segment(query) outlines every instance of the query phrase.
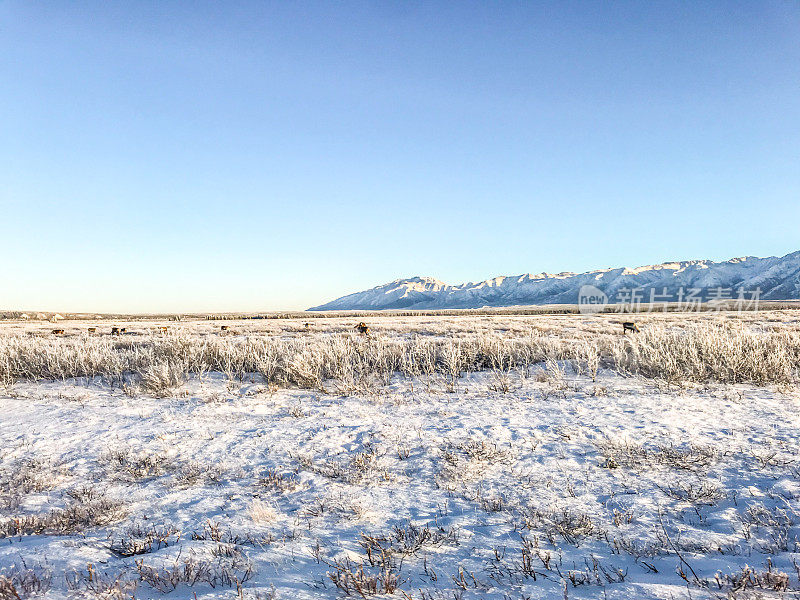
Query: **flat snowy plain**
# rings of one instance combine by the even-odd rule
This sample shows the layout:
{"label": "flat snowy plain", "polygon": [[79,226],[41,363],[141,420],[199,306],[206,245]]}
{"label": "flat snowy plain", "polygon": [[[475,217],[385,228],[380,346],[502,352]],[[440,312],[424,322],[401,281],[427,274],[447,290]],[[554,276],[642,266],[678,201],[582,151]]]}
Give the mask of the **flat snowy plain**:
{"label": "flat snowy plain", "polygon": [[[437,371],[412,377],[400,374],[348,390],[331,379],[309,388],[269,383],[258,373],[235,377],[215,371],[193,374],[164,393],[150,394],[132,378],[121,385],[100,377],[10,382],[0,389],[0,575],[0,597],[97,598],[332,598],[390,593],[395,597],[421,599],[522,598],[795,598],[800,590],[800,394],[796,383],[745,383],[675,381],[620,372],[602,362],[597,372],[575,360],[555,359],[453,375]],[[521,339],[531,331],[568,340],[618,336],[619,315],[618,316],[384,317],[370,319],[373,339],[432,339],[476,335]],[[226,342],[258,337],[362,340],[351,331],[356,319],[314,319],[307,328],[297,320],[227,323]],[[742,316],[742,326],[755,330],[800,331],[800,312],[783,311]],[[738,322],[735,314],[644,316],[641,327],[680,327],[686,320]],[[219,322],[169,323],[170,331],[202,338],[220,338]],[[51,324],[2,324],[0,336],[50,337]],[[131,339],[151,339],[157,323],[127,323]],[[60,323],[72,341],[85,339],[87,322]]]}

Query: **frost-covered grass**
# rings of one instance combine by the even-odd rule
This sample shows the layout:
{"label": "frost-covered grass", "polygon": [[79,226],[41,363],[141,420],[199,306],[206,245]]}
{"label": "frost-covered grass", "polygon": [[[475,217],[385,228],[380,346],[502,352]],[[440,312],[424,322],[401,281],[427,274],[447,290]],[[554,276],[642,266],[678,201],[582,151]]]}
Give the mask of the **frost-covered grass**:
{"label": "frost-covered grass", "polygon": [[326,598],[376,596],[422,599],[481,598],[790,598],[800,591],[800,471],[797,313],[784,312],[758,315],[648,315],[640,335],[623,338],[613,316],[393,318],[371,322],[372,339],[351,334],[349,320],[303,323],[233,324],[225,336],[208,323],[184,324],[161,337],[140,325],[130,337],[85,337],[74,324],[63,339],[33,330],[0,334],[6,386],[0,388],[0,598],[54,597],[121,598]]}
{"label": "frost-covered grass", "polygon": [[163,394],[184,382],[188,376],[217,371],[241,380],[257,372],[269,385],[322,389],[331,380],[342,391],[355,391],[386,383],[397,373],[412,377],[444,375],[455,381],[462,373],[486,370],[506,371],[550,360],[569,360],[594,373],[601,365],[621,372],[662,379],[671,383],[716,381],[720,382],[793,383],[800,369],[800,332],[791,317],[797,313],[786,311],[780,327],[772,326],[767,316],[756,322],[751,314],[646,315],[640,335],[619,336],[619,316],[566,316],[506,318],[429,319],[427,330],[400,320],[385,319],[374,326],[374,334],[367,337],[356,334],[348,324],[335,320],[301,327],[292,322],[261,332],[245,325],[214,335],[185,326],[162,334],[146,329],[121,337],[74,334],[66,337],[49,335],[46,330],[0,334],[0,382],[101,376],[112,384],[136,384],[146,393]]}

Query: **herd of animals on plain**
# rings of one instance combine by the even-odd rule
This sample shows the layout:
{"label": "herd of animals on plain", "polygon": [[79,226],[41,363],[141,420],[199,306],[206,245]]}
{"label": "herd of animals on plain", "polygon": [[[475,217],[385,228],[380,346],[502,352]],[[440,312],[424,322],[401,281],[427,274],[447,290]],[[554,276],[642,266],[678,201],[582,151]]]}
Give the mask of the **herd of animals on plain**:
{"label": "herd of animals on plain", "polygon": [[[641,332],[638,326],[635,322],[621,322],[623,335],[627,335],[628,332],[635,333]],[[353,329],[357,331],[360,335],[367,337],[371,335],[370,327],[363,321],[357,324]],[[110,335],[115,336],[123,335],[128,333],[127,328],[114,326],[111,328]],[[159,333],[164,334],[168,333],[170,327],[164,326],[159,326],[154,330]],[[66,329],[53,329],[51,333],[58,336],[65,335]],[[98,327],[89,327],[86,332],[90,335],[98,335]],[[228,325],[221,325],[220,331],[226,333],[233,333],[230,329]],[[304,330],[310,330],[310,323],[304,323]]]}

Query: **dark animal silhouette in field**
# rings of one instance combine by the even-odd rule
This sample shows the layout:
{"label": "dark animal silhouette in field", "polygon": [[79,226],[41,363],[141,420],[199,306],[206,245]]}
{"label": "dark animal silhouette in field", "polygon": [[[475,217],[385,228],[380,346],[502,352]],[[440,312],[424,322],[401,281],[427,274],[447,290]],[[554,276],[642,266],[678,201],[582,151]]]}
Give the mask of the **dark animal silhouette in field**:
{"label": "dark animal silhouette in field", "polygon": [[229,327],[230,326],[224,325],[223,325],[220,327],[221,331],[228,331]]}
{"label": "dark animal silhouette in field", "polygon": [[355,328],[360,334],[365,335],[369,335],[370,331],[369,327],[363,322],[360,322],[359,324],[355,326]]}
{"label": "dark animal silhouette in field", "polygon": [[156,329],[161,333],[167,333],[168,329],[168,327],[164,326],[160,326]]}
{"label": "dark animal silhouette in field", "polygon": [[121,334],[121,331],[119,327],[112,327],[111,332],[111,334],[112,336]]}
{"label": "dark animal silhouette in field", "polygon": [[97,332],[97,328],[95,327],[89,327],[88,329],[88,333],[90,334],[94,334]]}
{"label": "dark animal silhouette in field", "polygon": [[65,330],[63,329],[53,329],[52,332],[55,335],[63,335],[65,332]]}
{"label": "dark animal silhouette in field", "polygon": [[639,328],[635,322],[624,322],[622,323],[623,327],[623,334],[627,334],[628,330],[629,331],[633,333],[637,333],[640,331]]}

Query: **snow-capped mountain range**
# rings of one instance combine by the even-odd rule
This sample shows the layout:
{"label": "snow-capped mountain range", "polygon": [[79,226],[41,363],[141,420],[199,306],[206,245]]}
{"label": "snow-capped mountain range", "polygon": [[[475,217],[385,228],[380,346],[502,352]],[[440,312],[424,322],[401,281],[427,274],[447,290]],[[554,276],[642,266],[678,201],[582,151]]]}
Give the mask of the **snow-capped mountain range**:
{"label": "snow-capped mountain range", "polygon": [[782,257],[741,257],[722,262],[703,260],[672,262],[635,268],[603,269],[584,273],[532,274],[498,277],[477,283],[449,285],[431,277],[416,277],[401,279],[367,290],[347,295],[308,310],[355,310],[471,308],[553,304],[577,304],[582,286],[593,286],[605,294],[609,303],[637,301],[646,302],[681,302],[691,297],[706,300],[729,297],[738,298],[742,289],[746,299],[775,300],[800,299],[800,250]]}

